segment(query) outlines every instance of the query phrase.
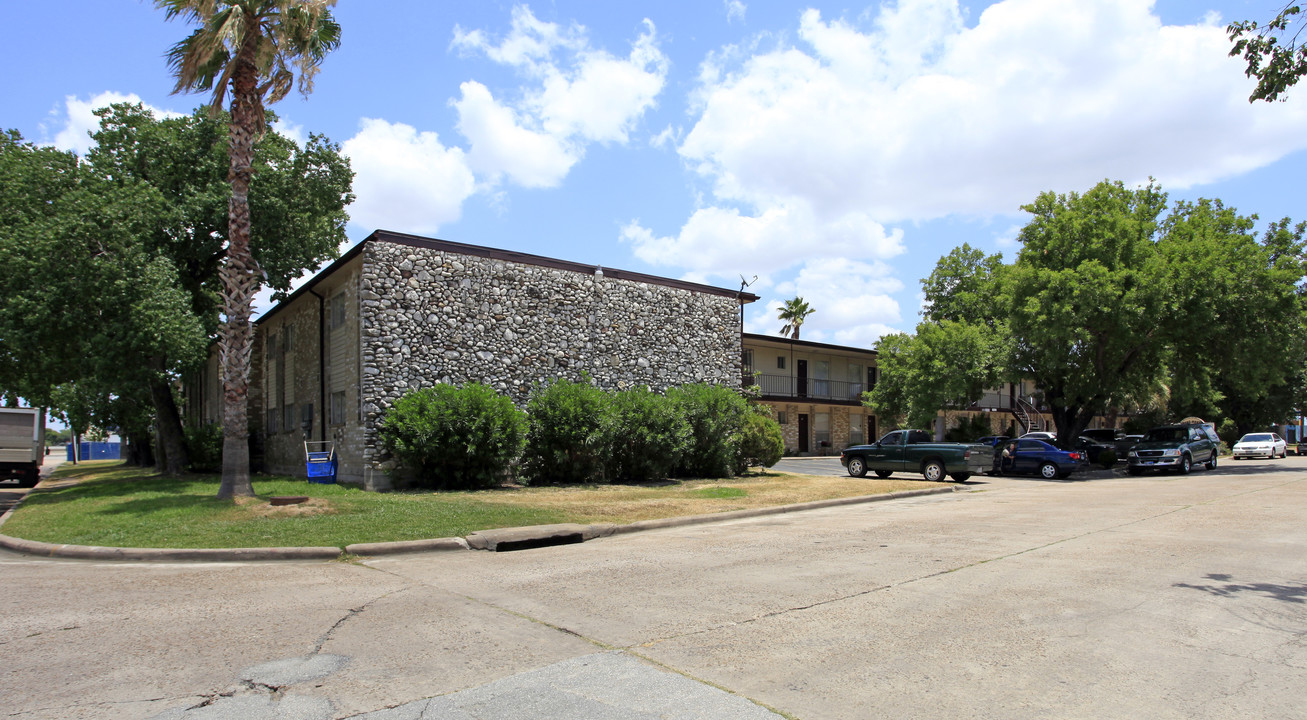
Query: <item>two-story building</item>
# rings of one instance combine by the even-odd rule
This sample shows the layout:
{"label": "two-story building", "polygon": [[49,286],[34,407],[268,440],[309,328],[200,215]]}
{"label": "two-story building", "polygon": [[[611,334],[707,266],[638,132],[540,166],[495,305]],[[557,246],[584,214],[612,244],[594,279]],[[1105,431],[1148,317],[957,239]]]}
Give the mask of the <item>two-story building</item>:
{"label": "two-story building", "polygon": [[809,341],[745,333],[742,338],[745,387],[755,387],[761,402],[771,407],[782,428],[787,451],[800,454],[832,454],[850,445],[873,441],[879,437],[878,419],[862,403],[862,393],[873,388],[877,380],[876,351]]}

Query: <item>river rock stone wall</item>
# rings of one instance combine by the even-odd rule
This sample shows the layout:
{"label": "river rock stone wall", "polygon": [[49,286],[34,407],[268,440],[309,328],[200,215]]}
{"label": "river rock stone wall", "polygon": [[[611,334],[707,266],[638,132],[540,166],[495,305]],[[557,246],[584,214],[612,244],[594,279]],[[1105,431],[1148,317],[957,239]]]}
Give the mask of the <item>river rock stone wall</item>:
{"label": "river rock stone wall", "polygon": [[601,272],[584,272],[436,249],[375,241],[366,245],[359,292],[362,360],[360,377],[366,461],[374,471],[388,472],[394,465],[382,455],[376,433],[377,422],[394,401],[410,390],[442,383],[478,382],[490,385],[523,406],[533,385],[557,378],[579,380],[587,374],[599,386],[615,390],[644,384],[656,390],[696,381],[740,387],[741,378],[739,304],[734,296],[603,276]]}

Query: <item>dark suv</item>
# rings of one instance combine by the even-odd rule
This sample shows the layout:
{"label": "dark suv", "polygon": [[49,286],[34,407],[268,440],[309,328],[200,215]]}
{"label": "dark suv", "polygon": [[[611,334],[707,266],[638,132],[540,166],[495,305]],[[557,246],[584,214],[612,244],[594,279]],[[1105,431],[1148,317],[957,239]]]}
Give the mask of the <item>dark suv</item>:
{"label": "dark suv", "polygon": [[1132,475],[1138,475],[1145,471],[1158,470],[1175,471],[1186,475],[1196,463],[1203,463],[1209,470],[1217,467],[1220,440],[1210,423],[1163,426],[1151,429],[1128,453],[1128,472]]}

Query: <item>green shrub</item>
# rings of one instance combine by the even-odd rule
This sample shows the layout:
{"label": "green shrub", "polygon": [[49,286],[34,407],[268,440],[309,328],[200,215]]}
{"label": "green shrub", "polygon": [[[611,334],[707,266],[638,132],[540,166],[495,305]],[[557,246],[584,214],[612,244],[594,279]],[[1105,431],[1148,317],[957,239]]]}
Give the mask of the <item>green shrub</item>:
{"label": "green shrub", "polygon": [[1115,450],[1109,449],[1105,449],[1098,455],[1098,463],[1103,467],[1109,469],[1114,466],[1118,459]]}
{"label": "green shrub", "polygon": [[969,443],[980,437],[993,434],[989,419],[983,414],[978,415],[959,417],[957,423],[954,427],[947,430],[944,436],[944,442],[950,442]]}
{"label": "green shrub", "polygon": [[742,472],[750,466],[759,465],[770,467],[780,460],[786,452],[781,427],[773,418],[755,410],[746,414],[737,453],[736,468],[738,472]]}
{"label": "green shrub", "polygon": [[526,421],[524,414],[515,408],[510,400],[484,385],[474,383],[461,387],[443,384],[407,393],[396,402],[385,415],[378,430],[384,448],[393,453],[401,465],[415,472],[419,486],[455,490],[484,488],[497,484],[520,455],[524,444]]}
{"label": "green shrub", "polygon": [[690,428],[673,402],[644,386],[616,393],[612,398],[611,411],[605,415],[601,431],[603,448],[606,453],[605,475],[609,480],[625,482],[648,482],[666,479],[676,467],[690,440]]}
{"label": "green shrub", "polygon": [[199,426],[188,426],[184,428],[184,442],[189,460],[187,471],[198,473],[221,472],[223,436],[220,422]]}
{"label": "green shrub", "polygon": [[723,386],[703,384],[691,384],[669,389],[665,395],[688,424],[690,432],[689,442],[675,470],[678,477],[721,478],[734,476],[740,435],[749,405],[739,393]]}
{"label": "green shrub", "polygon": [[533,391],[527,407],[529,425],[523,464],[524,473],[531,483],[585,483],[603,480],[602,425],[611,405],[611,395],[587,382],[559,380]]}

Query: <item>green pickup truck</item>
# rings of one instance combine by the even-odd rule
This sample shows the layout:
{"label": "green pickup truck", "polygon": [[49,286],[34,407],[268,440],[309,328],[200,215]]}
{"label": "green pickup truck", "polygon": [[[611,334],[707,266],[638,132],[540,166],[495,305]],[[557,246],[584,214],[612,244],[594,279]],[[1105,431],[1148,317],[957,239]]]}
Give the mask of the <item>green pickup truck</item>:
{"label": "green pickup truck", "polygon": [[920,430],[897,430],[887,434],[874,444],[853,446],[845,449],[841,454],[841,462],[852,477],[863,477],[869,469],[882,479],[897,471],[920,472],[926,480],[934,482],[942,481],[946,475],[959,482],[963,482],[972,476],[992,469],[993,451],[992,446],[981,444],[935,443],[928,432]]}

